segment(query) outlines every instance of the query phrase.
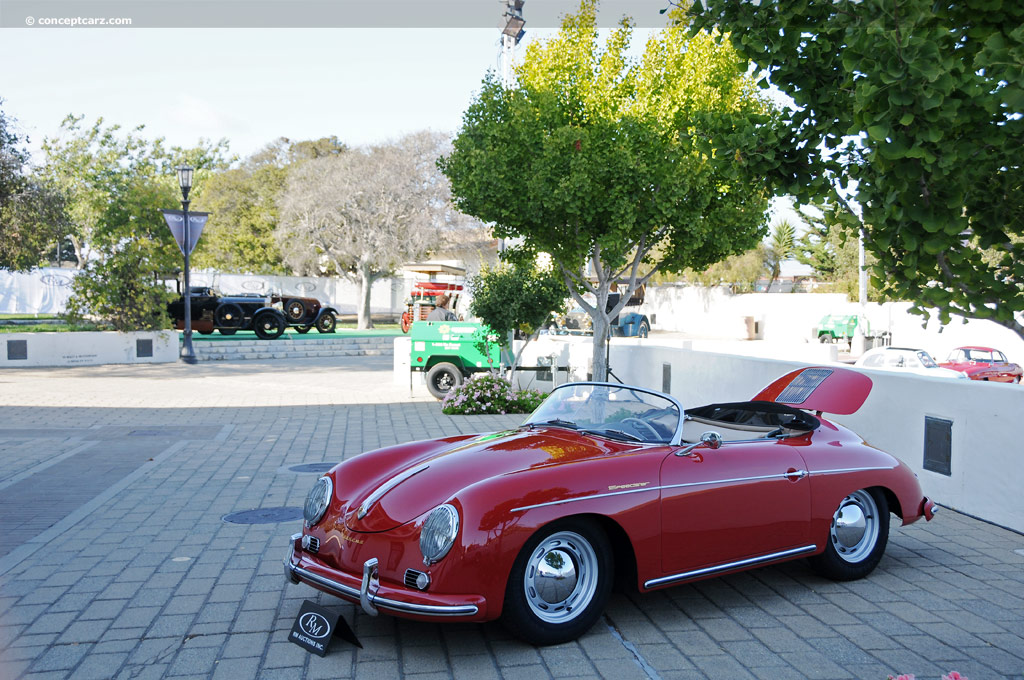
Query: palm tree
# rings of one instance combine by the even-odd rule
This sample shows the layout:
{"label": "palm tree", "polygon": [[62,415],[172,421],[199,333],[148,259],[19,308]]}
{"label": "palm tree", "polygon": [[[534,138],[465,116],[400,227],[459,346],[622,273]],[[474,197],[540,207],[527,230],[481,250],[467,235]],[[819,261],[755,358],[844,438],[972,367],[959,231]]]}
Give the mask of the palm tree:
{"label": "palm tree", "polygon": [[766,264],[770,270],[771,278],[766,292],[770,292],[772,286],[779,276],[782,262],[793,256],[795,243],[795,227],[788,219],[782,219],[774,225],[771,236],[770,244],[766,252]]}

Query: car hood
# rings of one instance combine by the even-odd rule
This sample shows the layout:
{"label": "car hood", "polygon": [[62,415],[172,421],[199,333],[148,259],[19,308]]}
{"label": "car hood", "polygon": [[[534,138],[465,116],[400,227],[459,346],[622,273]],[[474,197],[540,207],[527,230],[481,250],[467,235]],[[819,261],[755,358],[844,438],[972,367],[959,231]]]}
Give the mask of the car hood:
{"label": "car hood", "polygon": [[[410,521],[452,498],[462,489],[493,477],[514,474],[537,468],[571,463],[614,454],[635,446],[583,435],[555,426],[495,433],[466,440],[436,452],[408,461],[377,477],[349,495],[350,500],[343,511],[345,525],[352,531],[374,532],[387,531]],[[336,473],[344,476],[344,465]]]}

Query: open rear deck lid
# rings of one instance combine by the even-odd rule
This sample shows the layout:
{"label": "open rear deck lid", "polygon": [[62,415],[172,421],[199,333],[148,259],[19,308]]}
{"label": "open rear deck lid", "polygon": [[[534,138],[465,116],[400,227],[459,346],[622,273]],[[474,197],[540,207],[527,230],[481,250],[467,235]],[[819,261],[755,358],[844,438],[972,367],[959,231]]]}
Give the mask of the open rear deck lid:
{"label": "open rear deck lid", "polygon": [[795,370],[777,379],[755,396],[754,400],[771,401],[802,409],[844,415],[855,413],[862,405],[871,391],[872,380],[864,374],[846,368],[816,366]]}

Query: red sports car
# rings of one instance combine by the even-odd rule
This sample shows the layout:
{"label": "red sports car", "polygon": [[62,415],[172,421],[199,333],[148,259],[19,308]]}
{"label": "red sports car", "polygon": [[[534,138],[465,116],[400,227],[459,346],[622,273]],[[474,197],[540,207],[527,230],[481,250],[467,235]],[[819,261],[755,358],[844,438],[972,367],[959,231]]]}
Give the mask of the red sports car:
{"label": "red sports car", "polygon": [[866,444],[858,435],[821,417],[822,412],[848,414],[857,410],[869,395],[872,380],[863,374],[834,366],[796,369],[766,387],[753,401],[715,404],[687,410],[672,396],[636,387],[594,382],[561,384],[518,429],[483,435],[462,435],[395,446],[356,456],[338,465],[316,482],[305,503],[303,531],[292,536],[285,564],[286,577],[359,604],[370,616],[382,612],[422,620],[484,621],[501,618],[513,633],[534,644],[557,644],[581,636],[605,608],[616,573],[642,592],[806,556],[823,575],[840,581],[864,577],[874,569],[885,551],[892,512],[906,524],[932,517],[936,507],[922,492],[914,473],[896,458]]}
{"label": "red sports car", "polygon": [[946,362],[938,365],[944,368],[955,370],[966,374],[968,378],[975,380],[1010,383],[1020,383],[1023,371],[1020,365],[1008,362],[1004,354],[1000,351],[989,347],[973,346],[966,346],[955,349],[951,352]]}

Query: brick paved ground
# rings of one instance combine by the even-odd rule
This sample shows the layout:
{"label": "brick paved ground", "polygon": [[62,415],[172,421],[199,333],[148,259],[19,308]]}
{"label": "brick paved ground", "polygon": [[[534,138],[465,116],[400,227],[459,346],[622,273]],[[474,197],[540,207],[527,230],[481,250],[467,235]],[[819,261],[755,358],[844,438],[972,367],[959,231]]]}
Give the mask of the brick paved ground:
{"label": "brick paved ground", "polygon": [[[1024,676],[1024,554],[1024,537],[946,510],[933,522],[894,530],[886,557],[871,578],[842,585],[821,580],[802,561],[652,593],[615,596],[604,619],[578,642],[539,650],[511,639],[500,625],[438,625],[368,617],[352,606],[304,586],[284,586],[282,561],[288,536],[299,523],[240,525],[223,522],[224,515],[240,510],[300,505],[317,475],[288,470],[295,464],[338,460],[378,446],[446,433],[496,430],[520,419],[506,416],[446,418],[431,398],[410,398],[408,389],[391,385],[389,357],[214,364],[0,371],[0,680],[11,678],[529,678],[884,678],[891,673],[915,673],[920,680],[957,670],[973,679]],[[312,599],[343,614],[364,643],[362,651],[336,640],[325,659],[309,655],[286,639],[303,599]]]}

